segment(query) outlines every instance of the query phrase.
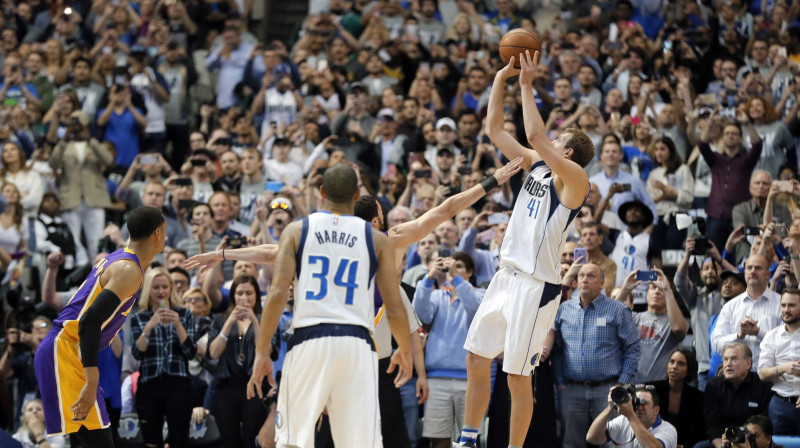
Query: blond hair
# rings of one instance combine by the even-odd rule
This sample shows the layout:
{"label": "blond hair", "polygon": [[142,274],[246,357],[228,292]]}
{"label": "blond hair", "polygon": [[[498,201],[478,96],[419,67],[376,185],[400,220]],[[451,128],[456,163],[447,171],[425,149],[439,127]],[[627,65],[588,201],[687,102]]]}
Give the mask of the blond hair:
{"label": "blond hair", "polygon": [[183,305],[178,297],[174,283],[167,269],[163,267],[155,267],[157,268],[152,268],[145,274],[141,294],[139,300],[139,305],[140,309],[145,310],[151,309],[150,296],[152,285],[156,277],[162,276],[166,278],[170,286],[170,303],[172,307],[183,307]]}

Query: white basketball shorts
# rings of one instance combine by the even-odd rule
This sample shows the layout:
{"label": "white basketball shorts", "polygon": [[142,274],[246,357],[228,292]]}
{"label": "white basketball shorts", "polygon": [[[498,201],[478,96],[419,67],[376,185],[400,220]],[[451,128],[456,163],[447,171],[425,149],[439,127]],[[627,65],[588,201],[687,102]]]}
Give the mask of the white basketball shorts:
{"label": "white basketball shorts", "polygon": [[380,413],[378,403],[378,364],[377,357],[369,331],[363,327],[351,325],[323,324],[314,326],[295,329],[285,358],[276,411],[276,439],[278,448],[314,448],[315,427],[323,411],[327,408],[332,436],[336,446],[358,448],[382,448]]}
{"label": "white basketball shorts", "polygon": [[464,347],[470,352],[491,359],[504,352],[503,370],[509,374],[530,375],[538,364],[545,337],[552,326],[558,309],[561,286],[540,281],[509,266],[500,269],[492,279],[481,304],[471,324]]}

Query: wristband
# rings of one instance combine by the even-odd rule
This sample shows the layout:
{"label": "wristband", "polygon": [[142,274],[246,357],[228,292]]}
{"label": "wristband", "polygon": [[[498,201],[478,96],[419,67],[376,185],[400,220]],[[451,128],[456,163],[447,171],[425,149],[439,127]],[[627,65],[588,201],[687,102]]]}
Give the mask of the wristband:
{"label": "wristband", "polygon": [[222,249],[222,257],[223,261],[227,261],[226,260],[224,252],[225,249]]}
{"label": "wristband", "polygon": [[47,438],[43,436],[42,438],[35,441],[35,442],[37,445],[43,443],[46,439]]}
{"label": "wristband", "polygon": [[228,336],[223,333],[220,333],[219,336],[223,341],[228,342],[229,338]]}
{"label": "wristband", "polygon": [[493,189],[498,186],[498,182],[494,175],[492,175],[480,183],[481,187],[483,187],[486,193],[487,193]]}

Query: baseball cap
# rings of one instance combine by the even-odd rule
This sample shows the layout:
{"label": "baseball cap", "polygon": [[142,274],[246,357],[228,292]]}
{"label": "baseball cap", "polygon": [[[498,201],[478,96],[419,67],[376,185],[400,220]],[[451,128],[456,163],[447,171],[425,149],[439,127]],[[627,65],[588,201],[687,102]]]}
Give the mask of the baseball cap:
{"label": "baseball cap", "polygon": [[366,92],[366,90],[363,85],[359,82],[354,82],[350,84],[348,89],[348,93],[352,94],[357,93],[355,89],[359,89],[362,92]]}
{"label": "baseball cap", "polygon": [[436,127],[435,125],[436,130],[441,130],[442,128],[446,126],[455,131],[457,130],[457,128],[456,124],[453,119],[452,119],[448,117],[445,117],[440,119],[436,122]]}
{"label": "baseball cap", "polygon": [[393,121],[397,121],[397,117],[396,114],[394,110],[390,108],[383,108],[378,112],[377,117],[380,118],[389,118]]}
{"label": "baseball cap", "polygon": [[741,272],[735,271],[723,271],[720,275],[720,276],[723,281],[728,278],[733,277],[735,277],[739,282],[743,284],[747,284],[746,280],[744,276]]}

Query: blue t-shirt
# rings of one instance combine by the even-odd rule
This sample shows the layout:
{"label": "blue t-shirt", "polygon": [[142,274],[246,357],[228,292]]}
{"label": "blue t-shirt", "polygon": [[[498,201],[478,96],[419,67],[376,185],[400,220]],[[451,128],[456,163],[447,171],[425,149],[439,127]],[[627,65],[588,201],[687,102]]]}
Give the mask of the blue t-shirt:
{"label": "blue t-shirt", "polygon": [[[115,145],[116,153],[115,165],[119,166],[128,167],[132,164],[139,152],[139,127],[130,111],[126,108],[122,114],[113,111],[105,130],[105,139]],[[106,108],[103,108],[98,111],[98,117],[103,114]],[[137,108],[138,112],[144,114],[141,110]]]}
{"label": "blue t-shirt", "polygon": [[[19,106],[24,109],[27,108],[27,100],[19,86],[15,85],[11,85],[8,89],[2,103],[3,105],[8,107]],[[39,95],[35,86],[29,83],[25,83],[25,86],[30,93],[39,100]],[[5,82],[0,83],[0,90],[5,86]]]}
{"label": "blue t-shirt", "polygon": [[[121,384],[122,357],[117,358],[114,354],[110,346],[101,351],[98,356],[98,369],[100,373],[99,382],[99,386],[102,388],[104,397],[110,400],[112,408],[122,408]],[[124,333],[120,332],[118,336],[122,339]]]}

